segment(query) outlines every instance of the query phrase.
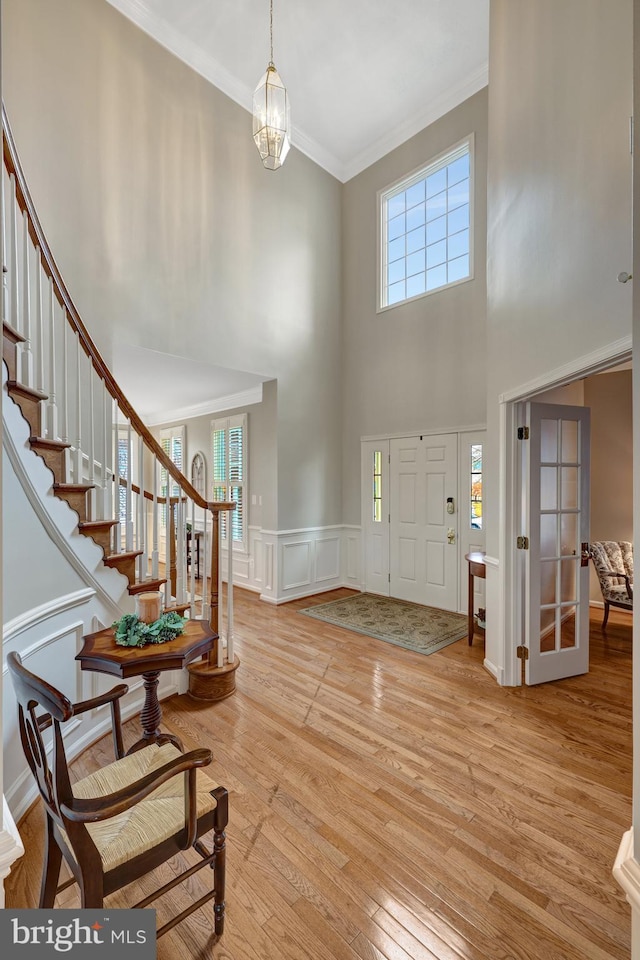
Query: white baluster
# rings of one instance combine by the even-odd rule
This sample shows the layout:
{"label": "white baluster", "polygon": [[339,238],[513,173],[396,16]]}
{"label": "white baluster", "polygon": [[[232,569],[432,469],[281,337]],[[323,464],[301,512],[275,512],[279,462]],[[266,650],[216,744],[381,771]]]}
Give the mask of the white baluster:
{"label": "white baluster", "polygon": [[130,419],[127,422],[127,463],[126,486],[126,552],[133,552],[133,539],[132,484],[132,468],[133,470],[132,457],[133,450],[132,443],[132,431]]}
{"label": "white baluster", "polygon": [[176,510],[176,602],[181,603],[185,602],[185,579],[186,557],[185,544],[186,546],[186,527],[184,519],[184,509],[182,490],[178,487]]}
{"label": "white baluster", "polygon": [[89,411],[89,482],[92,486],[90,493],[91,515],[92,519],[96,517],[96,457],[95,440],[96,428],[95,405],[95,373],[92,362],[89,357],[88,367]]}
{"label": "white baluster", "polygon": [[114,478],[113,497],[113,517],[117,522],[114,528],[114,553],[121,553],[122,534],[120,516],[120,470],[119,447],[119,411],[117,402],[114,398],[113,429],[113,474]]}
{"label": "white baluster", "polygon": [[190,523],[191,527],[189,544],[190,554],[190,619],[195,618],[196,570],[196,546],[197,542],[196,538],[195,515],[195,501],[191,499],[191,519]]}
{"label": "white baluster", "polygon": [[84,479],[83,466],[82,439],[82,361],[83,351],[81,346],[79,333],[76,333],[76,436],[74,472],[74,480],[76,484],[82,484]]}
{"label": "white baluster", "polygon": [[152,489],[153,493],[152,520],[152,567],[151,578],[156,581],[159,577],[159,515],[158,492],[158,462],[156,457],[154,457],[153,466],[153,484]]}
{"label": "white baluster", "polygon": [[36,332],[37,354],[36,381],[36,389],[44,393],[45,381],[45,338],[44,315],[42,289],[42,279],[43,273],[40,248],[38,246],[37,250],[36,303]]}
{"label": "white baluster", "polygon": [[33,384],[33,358],[31,336],[31,300],[30,285],[31,281],[30,270],[30,242],[27,213],[24,211],[23,218],[23,333],[25,341],[22,345],[22,360],[21,373],[22,383],[31,388]]}
{"label": "white baluster", "polygon": [[229,521],[227,526],[228,534],[228,571],[227,594],[227,622],[226,626],[227,654],[227,661],[233,664],[234,655],[233,646],[234,642],[233,627],[233,554],[231,534],[231,515],[228,514]]}
{"label": "white baluster", "polygon": [[5,190],[6,179],[4,165],[2,171],[2,179],[0,183],[0,220],[2,251],[2,317],[3,321],[9,322],[9,315],[8,310],[9,306],[8,265],[7,247],[6,238],[6,213]]}
{"label": "white baluster", "polygon": [[[15,330],[20,332],[18,273],[18,246],[17,203],[15,177],[12,173],[10,179],[11,188],[10,205],[10,238],[11,256],[10,279],[10,323]],[[20,371],[20,363],[16,369]]]}
{"label": "white baluster", "polygon": [[141,581],[147,579],[148,575],[148,555],[146,529],[147,525],[146,502],[144,494],[145,486],[144,455],[144,442],[142,436],[138,436],[138,470],[140,493],[138,497],[138,544],[137,549],[142,550],[142,554],[139,558],[139,578]]}
{"label": "white baluster", "polygon": [[112,401],[105,382],[103,382],[102,389],[103,416],[102,471],[102,489],[101,518],[105,520],[109,519],[109,511],[111,504],[111,490],[109,484],[109,479],[112,474],[110,459],[110,454],[112,451],[112,446],[110,442],[112,426],[111,421]]}
{"label": "white baluster", "polygon": [[209,512],[206,508],[203,508],[203,572],[202,595],[202,619],[209,622],[211,610],[209,600],[209,574],[211,567],[208,555],[208,548],[209,532],[208,528]]}
{"label": "white baluster", "polygon": [[58,414],[56,394],[56,368],[55,361],[56,357],[55,330],[55,300],[53,282],[49,277],[49,325],[50,333],[49,356],[50,363],[49,368],[49,381],[47,413],[47,435],[49,439],[58,440]]}
{"label": "white baluster", "polygon": [[62,432],[61,439],[67,444],[69,437],[69,409],[68,396],[69,392],[68,359],[68,317],[65,309],[63,307],[62,318],[62,354],[63,364],[61,393],[62,399],[61,407],[62,411]]}

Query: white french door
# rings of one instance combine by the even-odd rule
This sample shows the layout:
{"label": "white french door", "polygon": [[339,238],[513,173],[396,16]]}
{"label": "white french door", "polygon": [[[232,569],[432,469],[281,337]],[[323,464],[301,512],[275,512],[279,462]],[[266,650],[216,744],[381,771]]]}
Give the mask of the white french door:
{"label": "white french door", "polygon": [[457,434],[445,434],[390,440],[390,593],[394,597],[449,610],[457,610],[458,555],[457,538]]}
{"label": "white french door", "polygon": [[535,684],[586,673],[589,667],[589,580],[588,557],[589,524],[590,412],[588,408],[528,402],[526,411],[529,439],[524,443],[527,510],[528,548],[521,551],[525,566],[525,645],[528,649],[525,674],[526,684]]}

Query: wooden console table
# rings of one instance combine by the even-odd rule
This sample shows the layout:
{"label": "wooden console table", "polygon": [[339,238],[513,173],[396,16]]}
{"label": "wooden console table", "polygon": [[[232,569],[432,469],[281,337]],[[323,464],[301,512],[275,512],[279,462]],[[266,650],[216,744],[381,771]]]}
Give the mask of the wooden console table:
{"label": "wooden console table", "polygon": [[468,562],[468,644],[472,646],[473,640],[475,623],[474,616],[474,577],[486,579],[486,568],[484,560],[485,556],[483,552],[476,551],[465,554],[465,558]]}
{"label": "wooden console table", "polygon": [[82,648],[75,659],[81,662],[81,669],[107,673],[124,679],[141,675],[144,681],[145,699],[141,714],[142,736],[126,753],[132,753],[152,743],[162,744],[170,741],[182,749],[180,738],[168,733],[163,733],[159,730],[162,713],[157,693],[160,672],[181,668],[209,652],[213,647],[216,636],[206,620],[193,619],[187,621],[182,634],[174,639],[162,644],[151,644],[141,647],[129,647],[116,645],[113,627],[85,636]]}

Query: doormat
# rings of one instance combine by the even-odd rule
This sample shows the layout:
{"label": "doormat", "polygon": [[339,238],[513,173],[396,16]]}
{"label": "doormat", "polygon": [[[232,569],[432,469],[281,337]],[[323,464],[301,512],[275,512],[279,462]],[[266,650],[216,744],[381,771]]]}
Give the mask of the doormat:
{"label": "doormat", "polygon": [[464,615],[401,600],[363,593],[343,599],[312,606],[298,611],[304,615],[427,655],[436,651],[467,636],[468,620]]}

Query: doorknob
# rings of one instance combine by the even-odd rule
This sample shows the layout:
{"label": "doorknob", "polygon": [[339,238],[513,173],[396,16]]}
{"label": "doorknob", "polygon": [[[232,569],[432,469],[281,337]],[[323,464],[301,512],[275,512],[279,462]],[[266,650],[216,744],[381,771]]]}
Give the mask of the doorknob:
{"label": "doorknob", "polygon": [[447,535],[447,539],[449,544],[455,544],[456,537],[456,533],[454,528],[448,528]]}
{"label": "doorknob", "polygon": [[618,282],[622,283],[626,283],[632,279],[632,275],[625,271],[621,271],[617,276]]}

